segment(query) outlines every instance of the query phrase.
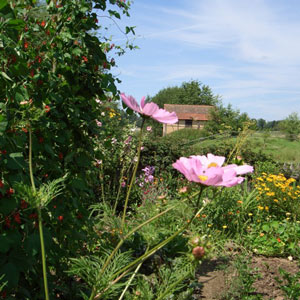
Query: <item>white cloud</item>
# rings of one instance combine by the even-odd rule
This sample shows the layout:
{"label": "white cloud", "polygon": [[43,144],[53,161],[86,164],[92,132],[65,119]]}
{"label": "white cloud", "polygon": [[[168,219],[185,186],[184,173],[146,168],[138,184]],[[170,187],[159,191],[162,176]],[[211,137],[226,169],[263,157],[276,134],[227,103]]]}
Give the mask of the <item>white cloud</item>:
{"label": "white cloud", "polygon": [[135,59],[122,59],[121,74],[128,79],[128,87],[141,94],[138,90],[147,90],[154,95],[159,89],[193,79],[198,79],[205,84],[209,84],[213,91],[222,95],[225,102],[231,102],[237,107],[255,115],[265,114],[267,119],[282,118],[286,116],[292,111],[300,111],[300,83],[299,79],[300,75],[300,21],[297,17],[300,11],[300,5],[293,1],[253,0],[192,0],[180,2],[179,6],[172,5],[172,1],[161,1],[159,5],[140,0],[136,3],[131,15],[136,12],[137,18],[131,22],[137,25],[136,31],[140,39],[136,42],[141,44],[141,50]]}

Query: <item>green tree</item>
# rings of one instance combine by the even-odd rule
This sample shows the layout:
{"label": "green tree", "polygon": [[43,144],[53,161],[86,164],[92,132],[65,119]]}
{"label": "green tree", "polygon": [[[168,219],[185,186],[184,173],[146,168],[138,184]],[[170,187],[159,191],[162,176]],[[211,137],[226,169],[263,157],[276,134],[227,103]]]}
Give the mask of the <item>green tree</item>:
{"label": "green tree", "polygon": [[165,104],[178,104],[201,105],[216,105],[220,103],[220,99],[218,95],[214,95],[210,87],[206,85],[203,85],[200,81],[194,80],[189,81],[191,82],[182,82],[181,86],[177,86],[165,88],[158,92],[155,96],[151,98],[151,101],[157,103],[162,109]]}
{"label": "green tree", "polygon": [[299,116],[297,112],[293,112],[283,121],[280,123],[280,127],[283,132],[285,132],[287,138],[292,141],[297,140],[300,132],[300,121]]}
{"label": "green tree", "polygon": [[[155,96],[151,97],[147,97],[147,101],[156,102],[162,109],[164,106],[164,104],[176,104],[199,105],[211,105],[215,106],[221,103],[220,97],[218,95],[214,95],[210,87],[206,85],[203,85],[200,81],[192,80],[188,82],[184,82],[179,86],[165,88],[158,92]],[[152,121],[151,123],[153,130],[153,134],[157,136],[162,136],[162,124]]]}
{"label": "green tree", "polygon": [[239,110],[234,110],[231,104],[226,107],[221,104],[215,109],[211,111],[211,119],[206,123],[205,130],[209,136],[210,135],[218,133],[227,133],[232,135],[236,135],[243,127],[244,122],[251,121],[246,113],[241,114]]}
{"label": "green tree", "polygon": [[256,121],[258,130],[263,130],[265,127],[267,122],[265,122],[267,121],[261,118],[257,120]]}

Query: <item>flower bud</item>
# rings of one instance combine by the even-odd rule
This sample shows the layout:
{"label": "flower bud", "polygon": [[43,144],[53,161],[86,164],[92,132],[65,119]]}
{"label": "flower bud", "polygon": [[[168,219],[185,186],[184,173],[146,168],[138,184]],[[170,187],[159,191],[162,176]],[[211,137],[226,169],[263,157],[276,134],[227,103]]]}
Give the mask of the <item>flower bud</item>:
{"label": "flower bud", "polygon": [[192,253],[195,259],[200,259],[205,255],[205,251],[203,247],[198,246],[196,247],[192,250]]}

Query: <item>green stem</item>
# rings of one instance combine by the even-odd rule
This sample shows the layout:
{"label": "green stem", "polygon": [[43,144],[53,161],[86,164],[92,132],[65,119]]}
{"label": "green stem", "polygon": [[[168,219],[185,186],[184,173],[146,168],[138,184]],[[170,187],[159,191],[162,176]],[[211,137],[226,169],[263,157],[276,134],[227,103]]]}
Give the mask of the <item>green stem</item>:
{"label": "green stem", "polygon": [[120,177],[118,190],[114,206],[113,211],[113,215],[115,215],[118,202],[122,186],[121,186],[124,173],[125,165],[125,164],[124,162],[121,170],[121,172]]}
{"label": "green stem", "polygon": [[104,184],[104,178],[103,165],[103,161],[100,165],[100,173],[99,178],[101,182],[101,189],[102,199],[103,203],[105,203],[105,199]]}
{"label": "green stem", "polygon": [[[113,277],[117,276],[121,273],[132,267],[138,263],[143,261],[163,247],[171,241],[178,235],[182,232],[187,229],[196,217],[204,208],[204,206],[202,206],[197,212],[197,208],[196,207],[195,213],[190,221],[180,229],[168,238],[157,245],[150,250],[146,253],[135,260],[131,263],[114,274]],[[203,188],[201,188],[200,195],[202,192]]]}
{"label": "green stem", "polygon": [[[43,278],[44,284],[44,288],[45,296],[46,300],[50,300],[49,295],[47,277],[46,256],[44,242],[43,230],[42,223],[42,219],[41,210],[40,206],[37,207],[38,215],[38,219],[39,231],[41,248],[42,262]],[[30,127],[29,129],[29,170],[31,183],[34,194],[36,193],[36,189],[34,181],[32,163],[32,131]]]}
{"label": "green stem", "polygon": [[140,131],[139,138],[137,156],[137,161],[135,165],[133,173],[131,179],[130,183],[126,196],[124,207],[122,220],[121,225],[122,230],[124,227],[126,214],[128,203],[129,198],[132,187],[135,179],[136,173],[138,166],[140,158],[141,148],[142,142],[143,124],[144,126],[145,119],[143,119]]}
{"label": "green stem", "polygon": [[[143,263],[142,261],[137,267],[132,275],[128,281],[125,288],[124,289],[121,295],[118,300],[122,300],[125,295],[125,294],[129,287],[132,281],[136,275],[140,268]],[[146,250],[146,253],[149,249],[149,245]]]}
{"label": "green stem", "polygon": [[[113,258],[116,253],[120,248],[128,237],[130,236],[138,230],[142,228],[144,226],[158,218],[176,207],[175,205],[173,206],[172,206],[160,213],[151,218],[134,228],[124,236],[122,240],[119,241],[119,242],[110,255],[105,262],[97,277],[96,282],[98,282],[98,278],[100,278],[103,274],[109,264]],[[92,290],[89,300],[91,300],[95,299],[97,292],[96,288],[94,287]],[[194,194],[195,196],[199,193],[198,192]],[[188,199],[184,199],[183,202],[184,202]]]}

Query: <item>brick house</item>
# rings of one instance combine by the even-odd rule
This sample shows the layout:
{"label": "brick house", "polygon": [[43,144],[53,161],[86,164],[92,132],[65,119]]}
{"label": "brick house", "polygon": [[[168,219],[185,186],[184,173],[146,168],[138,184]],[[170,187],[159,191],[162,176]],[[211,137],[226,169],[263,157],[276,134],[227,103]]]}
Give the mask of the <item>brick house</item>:
{"label": "brick house", "polygon": [[177,130],[187,128],[202,129],[207,121],[209,120],[210,116],[210,110],[214,108],[214,106],[206,105],[190,105],[168,104],[164,104],[164,109],[170,112],[176,112],[179,121],[175,124],[163,124],[163,136]]}

